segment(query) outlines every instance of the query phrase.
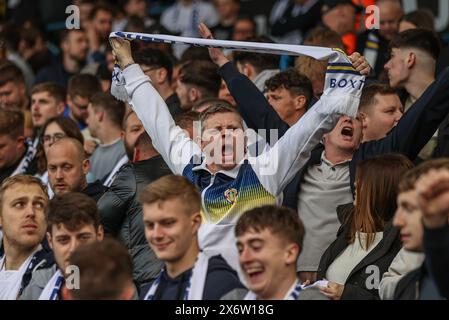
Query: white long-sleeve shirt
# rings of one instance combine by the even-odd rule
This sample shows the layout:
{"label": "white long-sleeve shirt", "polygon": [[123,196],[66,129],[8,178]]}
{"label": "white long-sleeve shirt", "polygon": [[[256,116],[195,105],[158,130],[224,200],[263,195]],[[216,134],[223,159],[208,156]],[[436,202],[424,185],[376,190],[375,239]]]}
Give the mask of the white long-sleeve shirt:
{"label": "white long-sleeve shirt", "polygon": [[[234,226],[241,214],[250,209],[269,204],[280,204],[282,200],[282,192],[284,188],[309,159],[311,151],[318,143],[324,134],[332,130],[342,114],[354,116],[358,106],[362,85],[350,87],[336,85],[341,76],[335,74],[335,70],[329,73],[326,83],[326,89],[322,97],[296,124],[292,126],[276,144],[255,158],[248,158],[231,170],[221,171],[213,174],[207,169],[200,147],[186,135],[180,127],[176,126],[163,100],[151,84],[150,80],[142,71],[138,65],[134,64],[124,69],[123,74],[130,103],[152,140],[154,146],[174,173],[183,175],[201,189],[203,222],[199,234],[199,242],[203,250],[221,254],[233,267],[237,268],[237,251],[235,245]],[[363,76],[353,74],[348,76],[344,75],[355,82],[363,80]],[[202,158],[202,162],[194,161]]]}

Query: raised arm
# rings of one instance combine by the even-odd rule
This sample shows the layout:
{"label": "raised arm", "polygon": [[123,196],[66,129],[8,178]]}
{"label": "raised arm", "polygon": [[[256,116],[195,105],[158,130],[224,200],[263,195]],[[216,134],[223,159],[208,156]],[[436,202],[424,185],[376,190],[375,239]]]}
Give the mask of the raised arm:
{"label": "raised arm", "polygon": [[[249,128],[254,130],[265,129],[269,132],[270,129],[278,130],[278,135],[281,136],[287,131],[289,127],[279,116],[269,103],[265,97],[255,85],[252,81],[238,71],[232,62],[224,55],[220,49],[210,48],[209,53],[211,59],[219,68],[218,73],[225,81],[231,94],[237,103],[239,111],[243,119]],[[213,39],[212,34],[205,24],[200,24],[199,31],[203,38],[208,39]],[[267,134],[267,143],[271,140]]]}
{"label": "raised arm", "polygon": [[343,107],[338,110],[328,103],[324,97],[316,103],[314,107],[307,111],[301,119],[297,122],[285,133],[283,137],[268,150],[255,159],[253,166],[258,177],[263,186],[273,195],[278,196],[296,174],[306,163],[310,157],[311,152],[321,140],[324,134],[332,130],[335,126],[339,119],[340,115],[347,114],[349,110]]}
{"label": "raised arm", "polygon": [[161,155],[172,171],[177,174],[182,174],[185,167],[190,161],[192,157],[201,155],[201,151],[198,145],[191,140],[180,127],[176,126],[169,112],[165,102],[156,90],[151,84],[150,80],[142,71],[139,65],[135,64],[132,58],[129,40],[117,38],[111,38],[111,44],[113,45],[114,53],[122,70],[130,103],[152,140],[153,145]]}
{"label": "raised arm", "polygon": [[348,75],[349,78],[342,79],[348,82],[357,83],[356,89],[352,86],[350,90],[341,90],[332,85],[334,79],[331,73],[326,79],[326,88],[320,100],[299,119],[284,135],[273,147],[255,159],[254,169],[260,181],[271,194],[278,196],[289,182],[293,179],[296,174],[306,163],[310,157],[311,152],[321,140],[324,134],[332,130],[337,123],[341,115],[355,116],[359,103],[361,90],[363,86],[364,77],[360,75]]}
{"label": "raised arm", "polygon": [[219,68],[218,73],[225,81],[231,94],[237,103],[239,111],[248,127],[256,131],[260,129],[265,129],[267,130],[274,129],[278,130],[278,135],[283,136],[285,132],[289,129],[289,125],[283,121],[273,107],[268,102],[263,93],[255,86],[253,82],[244,75],[240,73],[232,62],[228,62]]}
{"label": "raised arm", "polygon": [[[269,103],[265,97],[255,85],[252,81],[238,71],[232,62],[224,55],[220,49],[214,48],[209,48],[209,54],[212,60],[219,68],[218,72],[225,81],[231,94],[236,101],[241,115],[248,127],[256,131],[260,129],[267,129],[267,142],[270,143],[270,137],[268,133],[272,129],[277,130],[278,137],[282,137],[289,128],[289,125],[283,121],[275,110]],[[363,75],[368,75],[371,69],[366,59],[357,52],[352,54],[349,58],[355,69]],[[212,34],[205,24],[200,24],[199,31],[203,38],[208,39],[213,39]]]}
{"label": "raised arm", "polygon": [[372,141],[362,144],[354,156],[354,160],[351,165],[355,171],[356,162],[381,154],[390,153],[402,153],[411,159],[415,159],[421,150],[428,142],[438,128],[440,124],[446,117],[449,113],[449,68],[446,68],[439,76],[426,90],[422,95],[410,108],[402,117],[396,127],[391,130],[385,138],[377,141]]}

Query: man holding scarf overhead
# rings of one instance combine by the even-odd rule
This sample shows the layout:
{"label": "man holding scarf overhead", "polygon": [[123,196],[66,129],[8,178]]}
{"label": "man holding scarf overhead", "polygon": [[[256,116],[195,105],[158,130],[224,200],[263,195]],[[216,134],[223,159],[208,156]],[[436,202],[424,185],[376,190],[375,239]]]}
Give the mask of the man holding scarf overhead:
{"label": "man holding scarf overhead", "polygon": [[[200,39],[164,36],[144,35],[128,33],[112,33],[110,40],[121,71],[115,69],[112,92],[115,96],[129,102],[140,119],[152,139],[154,145],[174,173],[183,175],[198,187],[202,194],[202,210],[203,222],[199,231],[199,246],[206,252],[221,253],[231,266],[237,269],[237,251],[235,247],[234,225],[241,214],[250,209],[264,205],[280,203],[282,199],[282,190],[307,161],[311,151],[326,132],[332,130],[341,115],[355,116],[365,78],[358,71],[366,68],[362,63],[355,69],[346,55],[340,51],[326,48]],[[182,129],[176,126],[163,100],[151,84],[150,80],[133,61],[129,42],[123,38],[157,41],[168,41],[199,45],[241,49],[280,54],[309,55],[319,59],[329,58],[331,71],[327,73],[324,93],[319,101],[272,147],[268,147],[258,156],[253,158],[246,155],[246,137],[244,136],[242,119],[236,110],[218,105],[209,108],[201,117],[201,147],[184,134]]]}

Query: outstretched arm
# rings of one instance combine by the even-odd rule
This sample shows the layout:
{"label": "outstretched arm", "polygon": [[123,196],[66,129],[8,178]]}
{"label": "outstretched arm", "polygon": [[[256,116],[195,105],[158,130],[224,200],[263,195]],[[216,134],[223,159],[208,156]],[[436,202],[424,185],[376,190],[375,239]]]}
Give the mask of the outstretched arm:
{"label": "outstretched arm", "polygon": [[[270,143],[269,129],[277,130],[278,137],[282,137],[289,128],[289,125],[283,121],[275,110],[269,103],[265,97],[255,85],[252,81],[238,71],[233,63],[229,61],[220,49],[214,48],[209,48],[209,54],[212,60],[219,68],[218,72],[225,81],[231,94],[236,101],[239,111],[248,127],[256,131],[260,129],[267,129],[267,142]],[[363,75],[368,75],[370,71],[370,67],[366,59],[358,53],[353,53],[349,58],[353,64],[355,69]],[[202,37],[206,39],[213,39],[212,34],[205,24],[200,24],[199,31]]]}
{"label": "outstretched arm", "polygon": [[139,66],[134,63],[131,53],[130,44],[128,40],[117,38],[112,38],[111,43],[113,47],[113,52],[122,70],[126,85],[126,90],[129,97],[129,102],[138,116],[147,132],[151,138],[154,146],[161,155],[172,171],[177,174],[182,174],[185,167],[189,162],[193,156],[202,154],[199,146],[190,139],[180,127],[176,126],[169,112],[165,102],[156,90],[151,84],[150,79],[144,74]]}
{"label": "outstretched arm", "polygon": [[[306,163],[310,157],[311,152],[321,140],[324,134],[332,130],[337,123],[341,115],[354,116],[359,104],[361,91],[364,81],[364,77],[356,72],[349,74],[343,72],[337,75],[339,80],[336,79],[335,73],[327,73],[326,79],[325,90],[320,100],[301,117],[284,135],[271,149],[257,157],[254,167],[260,181],[269,192],[274,195],[279,195],[296,174]],[[344,88],[335,85],[335,81],[340,81],[340,83],[352,83]]]}
{"label": "outstretched arm", "polygon": [[[249,128],[255,130],[264,129],[268,130],[273,129],[278,130],[278,135],[281,136],[287,131],[289,127],[279,116],[269,103],[265,97],[255,85],[252,81],[238,71],[234,64],[227,58],[220,49],[214,48],[209,48],[209,54],[212,60],[219,68],[218,73],[225,81],[231,94],[237,103],[238,109],[243,119]],[[202,37],[206,39],[213,39],[212,32],[203,24],[199,24],[199,31]],[[267,135],[267,142],[271,141],[269,135]]]}
{"label": "outstretched arm", "polygon": [[353,166],[352,170],[355,170],[356,162],[378,155],[388,153],[400,153],[405,155],[411,159],[415,159],[421,150],[427,143],[449,113],[449,68],[446,68],[402,117],[397,125],[388,133],[386,137],[380,140],[363,143],[355,154],[350,166]]}

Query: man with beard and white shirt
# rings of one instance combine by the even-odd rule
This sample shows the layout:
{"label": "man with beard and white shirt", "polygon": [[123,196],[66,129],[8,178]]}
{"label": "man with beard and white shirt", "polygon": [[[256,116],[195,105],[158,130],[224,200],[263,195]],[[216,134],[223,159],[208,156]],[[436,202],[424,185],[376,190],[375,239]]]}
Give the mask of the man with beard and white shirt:
{"label": "man with beard and white shirt", "polygon": [[137,116],[134,111],[129,111],[125,116],[123,120],[122,127],[121,137],[125,148],[126,154],[118,161],[116,165],[106,178],[103,183],[105,187],[110,187],[119,171],[123,166],[133,160],[135,144],[140,135],[144,132],[143,126],[140,120]]}

